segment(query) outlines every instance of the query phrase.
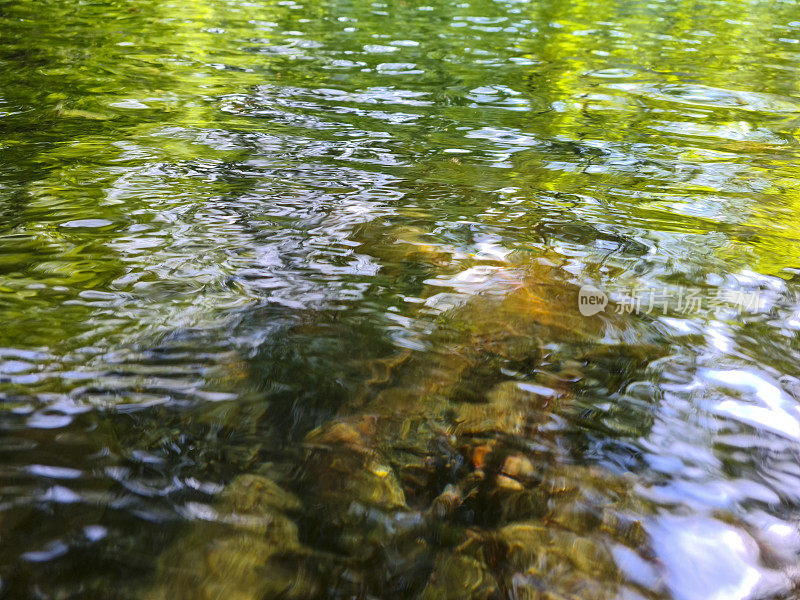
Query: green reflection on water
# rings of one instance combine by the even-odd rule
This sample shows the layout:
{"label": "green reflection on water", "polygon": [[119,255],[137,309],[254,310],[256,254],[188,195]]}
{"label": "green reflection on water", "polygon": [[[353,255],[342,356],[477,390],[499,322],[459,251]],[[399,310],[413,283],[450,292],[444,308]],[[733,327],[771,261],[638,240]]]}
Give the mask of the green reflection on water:
{"label": "green reflection on water", "polygon": [[[435,1],[295,2],[8,2],[0,5],[0,388],[3,401],[1,594],[139,596],[159,581],[155,594],[188,594],[411,597],[613,597],[623,588],[646,597],[696,598],[672,567],[678,542],[652,524],[665,513],[729,524],[758,541],[757,558],[741,559],[771,594],[770,574],[787,560],[765,540],[765,518],[784,519],[797,505],[793,441],[769,438],[792,430],[797,383],[797,30],[800,12],[792,3]],[[761,290],[768,305],[753,314],[732,311],[582,318],[574,297],[581,285]],[[734,556],[704,575],[712,591],[748,572]],[[780,398],[760,414],[746,408],[763,398]],[[702,370],[727,372],[728,388]],[[559,400],[539,405],[547,389]]]}

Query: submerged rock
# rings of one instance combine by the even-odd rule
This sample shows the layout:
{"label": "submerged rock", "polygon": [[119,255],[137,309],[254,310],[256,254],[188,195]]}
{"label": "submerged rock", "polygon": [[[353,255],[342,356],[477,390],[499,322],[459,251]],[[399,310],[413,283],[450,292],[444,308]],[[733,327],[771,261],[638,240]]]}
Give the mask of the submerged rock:
{"label": "submerged rock", "polygon": [[601,318],[587,319],[578,315],[577,288],[560,282],[558,270],[539,262],[525,270],[496,272],[506,292],[475,297],[451,311],[427,339],[429,351],[405,351],[371,362],[371,372],[350,401],[342,403],[332,418],[304,435],[300,462],[288,468],[295,496],[261,475],[241,475],[221,494],[213,523],[200,524],[162,560],[162,587],[149,598],[256,598],[401,597],[479,599],[508,598],[615,598],[624,582],[610,548],[620,544],[649,562],[648,541],[634,515],[642,513],[625,479],[591,467],[572,464],[569,448],[560,437],[557,416],[575,392],[591,348],[587,343],[623,326]]}
{"label": "submerged rock", "polygon": [[438,555],[428,583],[422,594],[422,600],[488,600],[497,596],[498,587],[494,577],[491,572],[484,563],[471,557],[453,553],[443,552]]}
{"label": "submerged rock", "polygon": [[314,594],[313,579],[304,576],[298,568],[304,553],[299,543],[296,523],[284,513],[300,507],[299,500],[266,477],[255,475],[242,475],[233,481],[224,492],[219,502],[206,513],[207,521],[194,524],[191,532],[160,558],[158,583],[145,597],[149,600],[216,600],[220,598],[235,600],[260,600],[264,598],[306,598]]}

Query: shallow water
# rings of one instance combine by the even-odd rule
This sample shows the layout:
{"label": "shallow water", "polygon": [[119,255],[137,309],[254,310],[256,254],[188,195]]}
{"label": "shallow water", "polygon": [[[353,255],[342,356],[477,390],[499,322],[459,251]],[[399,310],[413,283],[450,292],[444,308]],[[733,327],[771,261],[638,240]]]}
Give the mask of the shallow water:
{"label": "shallow water", "polygon": [[[450,598],[659,598],[681,600],[793,598],[798,565],[800,488],[800,233],[800,94],[796,74],[800,50],[800,10],[791,2],[488,1],[72,2],[0,2],[0,597],[17,598]],[[579,312],[581,285],[608,295],[606,310],[590,316]]]}

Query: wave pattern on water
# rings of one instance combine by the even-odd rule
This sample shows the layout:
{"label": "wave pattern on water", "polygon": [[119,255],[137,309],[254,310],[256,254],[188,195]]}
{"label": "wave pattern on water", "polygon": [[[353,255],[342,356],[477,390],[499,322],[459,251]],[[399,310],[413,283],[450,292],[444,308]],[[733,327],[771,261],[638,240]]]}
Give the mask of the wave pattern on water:
{"label": "wave pattern on water", "polygon": [[[138,597],[165,592],[170,577],[194,598],[237,593],[292,597],[540,598],[547,590],[574,598],[791,599],[797,588],[800,431],[798,188],[798,13],[791,3],[703,1],[523,3],[516,0],[361,2],[332,0],[143,2],[27,0],[0,6],[0,530],[0,597]],[[657,290],[671,298],[666,311],[625,312],[625,289]],[[577,292],[583,284],[611,293],[607,312],[589,318],[578,313]],[[701,306],[677,302],[688,289],[703,295]],[[758,299],[743,309],[732,300],[744,291]],[[225,551],[203,550],[203,535]],[[241,568],[237,582],[221,576]]]}

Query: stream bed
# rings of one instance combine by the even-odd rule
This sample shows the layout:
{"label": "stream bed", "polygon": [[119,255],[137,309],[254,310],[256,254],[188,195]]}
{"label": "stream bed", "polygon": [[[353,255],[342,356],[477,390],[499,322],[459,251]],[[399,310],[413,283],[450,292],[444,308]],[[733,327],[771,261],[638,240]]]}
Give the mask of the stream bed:
{"label": "stream bed", "polygon": [[269,599],[790,600],[800,591],[800,7],[789,1],[491,0],[22,0],[0,2],[0,599],[261,600]]}

